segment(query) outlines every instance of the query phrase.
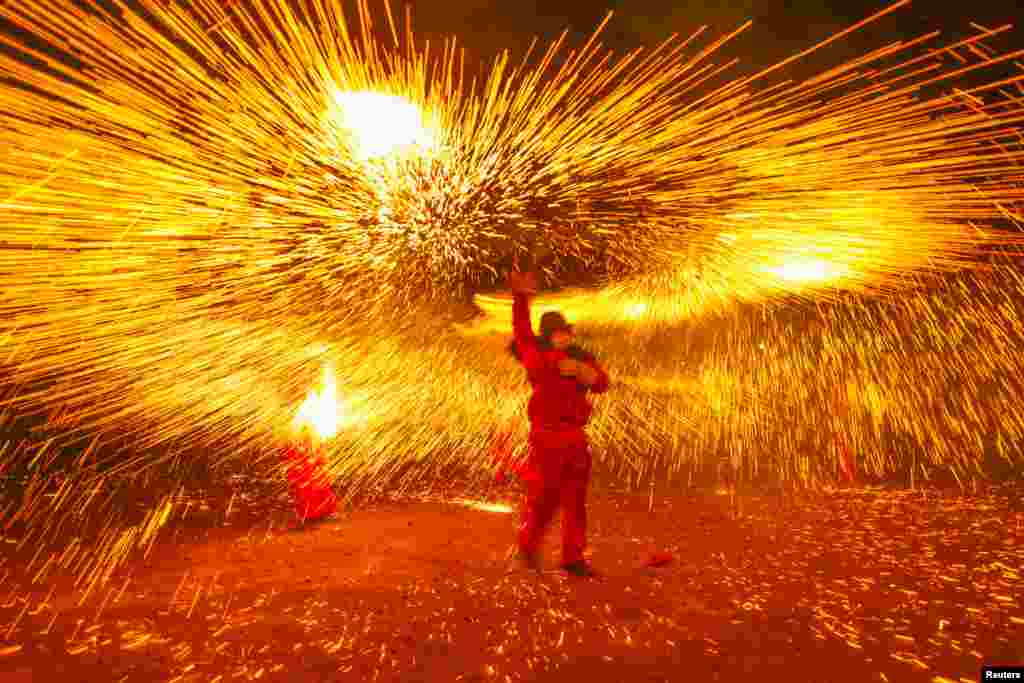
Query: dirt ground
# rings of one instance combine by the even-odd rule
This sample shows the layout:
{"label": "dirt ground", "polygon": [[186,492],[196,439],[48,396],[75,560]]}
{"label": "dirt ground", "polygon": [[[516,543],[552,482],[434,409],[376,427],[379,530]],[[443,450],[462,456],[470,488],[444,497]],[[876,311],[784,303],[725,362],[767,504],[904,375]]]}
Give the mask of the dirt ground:
{"label": "dirt ground", "polygon": [[[210,500],[142,557],[82,603],[66,581],[31,586],[13,558],[4,558],[0,597],[0,680],[5,681],[403,681],[689,681],[788,680],[816,682],[977,681],[982,664],[1024,664],[1024,506],[1012,488],[976,496],[860,489],[828,492],[795,500],[748,495],[738,501],[712,491],[649,496],[607,490],[593,492],[590,512],[592,560],[603,576],[592,581],[564,577],[558,570],[557,528],[550,534],[544,573],[511,569],[507,560],[518,517],[438,500],[388,501],[366,506],[305,530],[288,531],[285,501],[249,502]],[[643,566],[652,552],[670,552],[675,560],[660,569]],[[515,504],[514,490],[506,489],[505,500]]]}

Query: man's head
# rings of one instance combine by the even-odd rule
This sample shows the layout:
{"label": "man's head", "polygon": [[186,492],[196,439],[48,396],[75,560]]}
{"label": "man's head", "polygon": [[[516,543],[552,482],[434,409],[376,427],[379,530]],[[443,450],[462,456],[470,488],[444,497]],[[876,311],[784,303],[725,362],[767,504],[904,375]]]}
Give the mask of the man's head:
{"label": "man's head", "polygon": [[574,339],[574,332],[573,327],[569,324],[561,313],[554,311],[548,311],[541,316],[540,323],[540,336],[549,341],[553,348],[557,350],[564,350],[570,346]]}

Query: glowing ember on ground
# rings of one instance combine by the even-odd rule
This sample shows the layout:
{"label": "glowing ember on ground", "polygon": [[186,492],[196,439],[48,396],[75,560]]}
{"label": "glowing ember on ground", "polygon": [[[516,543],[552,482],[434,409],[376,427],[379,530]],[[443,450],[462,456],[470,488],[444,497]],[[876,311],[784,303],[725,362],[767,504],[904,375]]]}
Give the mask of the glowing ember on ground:
{"label": "glowing ember on ground", "polygon": [[512,506],[501,503],[493,503],[489,502],[464,499],[458,499],[454,501],[457,504],[479,510],[498,513],[513,513],[516,509]]}
{"label": "glowing ember on ground", "polygon": [[[19,680],[11,672],[30,671],[37,680],[54,680],[74,669],[77,680],[134,680],[132,672],[146,671],[153,680],[372,680],[386,681],[453,680],[462,672],[493,671],[495,681],[518,683],[556,679],[635,680],[679,681],[679,653],[686,653],[687,680],[709,680],[738,663],[756,661],[766,680],[820,680],[823,669],[835,683],[973,681],[982,663],[1015,660],[1024,634],[1021,573],[1024,521],[1016,488],[1008,486],[976,496],[872,489],[793,497],[737,496],[743,514],[727,514],[733,505],[702,494],[655,494],[655,514],[636,493],[594,490],[593,557],[602,579],[581,584],[557,571],[559,538],[555,529],[546,543],[541,576],[510,561],[516,519],[441,508],[435,500],[396,499],[353,514],[343,532],[271,533],[273,504],[265,494],[237,503],[236,531],[224,534],[220,512],[228,501],[216,495],[192,499],[194,540],[158,540],[149,559],[129,564],[130,576],[103,584],[88,602],[76,605],[70,585],[32,582],[40,564],[56,568],[80,551],[7,560],[0,618],[7,625],[0,655],[0,680]],[[197,514],[207,503],[217,512]],[[119,642],[116,659],[106,652]],[[159,573],[144,569],[159,561]]]}

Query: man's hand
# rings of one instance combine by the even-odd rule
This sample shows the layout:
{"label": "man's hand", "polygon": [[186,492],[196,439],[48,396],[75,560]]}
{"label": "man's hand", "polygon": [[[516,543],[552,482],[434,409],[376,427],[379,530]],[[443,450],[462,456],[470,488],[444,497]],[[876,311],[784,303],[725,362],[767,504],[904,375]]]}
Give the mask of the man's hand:
{"label": "man's hand", "polygon": [[507,277],[507,285],[515,294],[534,295],[538,292],[537,278],[535,274],[531,272],[524,273],[517,271],[511,271]]}
{"label": "man's hand", "polygon": [[574,377],[581,382],[589,386],[594,384],[598,378],[598,374],[596,370],[586,363],[572,359],[565,359],[558,362],[559,371],[562,376],[569,377]]}

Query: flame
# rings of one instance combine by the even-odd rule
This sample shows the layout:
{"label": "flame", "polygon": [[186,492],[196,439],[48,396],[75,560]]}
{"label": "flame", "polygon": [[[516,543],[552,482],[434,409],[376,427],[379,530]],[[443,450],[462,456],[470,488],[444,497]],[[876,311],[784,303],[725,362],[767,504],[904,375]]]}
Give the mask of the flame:
{"label": "flame", "polygon": [[361,162],[390,156],[398,152],[413,149],[423,151],[433,149],[435,144],[434,136],[425,124],[423,113],[412,101],[402,97],[369,91],[337,91],[334,96],[336,110],[332,112],[332,120],[353,135],[353,153]]}
{"label": "flame", "polygon": [[328,439],[336,435],[340,429],[342,421],[341,407],[338,398],[337,386],[333,366],[325,365],[323,375],[321,392],[312,390],[297,411],[293,424],[298,431],[309,426],[319,439]]}

